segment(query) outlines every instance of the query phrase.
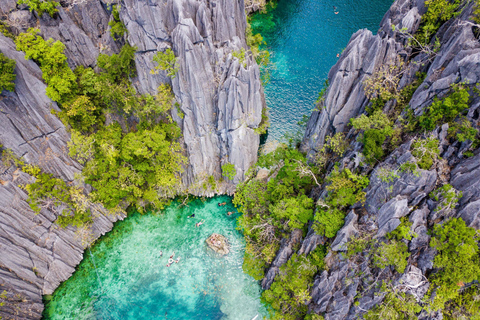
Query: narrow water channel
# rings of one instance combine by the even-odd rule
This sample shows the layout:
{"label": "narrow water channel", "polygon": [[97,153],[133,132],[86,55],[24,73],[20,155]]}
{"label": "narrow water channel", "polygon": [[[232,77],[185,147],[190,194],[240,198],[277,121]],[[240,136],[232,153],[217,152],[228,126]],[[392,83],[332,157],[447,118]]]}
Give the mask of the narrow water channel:
{"label": "narrow water channel", "polygon": [[253,16],[251,23],[254,33],[261,33],[267,43],[266,47],[271,54],[270,81],[265,87],[265,93],[267,105],[270,109],[270,120],[271,126],[268,133],[268,141],[281,140],[282,136],[287,132],[295,131],[297,122],[301,120],[303,115],[310,115],[330,69],[338,61],[338,56],[347,45],[352,34],[365,27],[375,33],[383,17],[393,2],[388,0],[278,0],[278,4],[275,9],[269,10],[267,14],[258,14]]}
{"label": "narrow water channel", "polygon": [[[61,285],[52,296],[45,297],[46,306],[44,319],[161,319],[210,320],[214,319],[249,320],[257,315],[260,320],[266,313],[260,301],[260,285],[242,272],[244,241],[242,235],[235,229],[238,212],[228,217],[226,212],[235,210],[229,197],[217,197],[203,202],[198,200],[182,208],[175,203],[159,214],[135,214],[116,224],[113,230],[97,242],[91,249],[86,251],[83,260],[72,277]],[[278,0],[278,6],[267,14],[257,15],[251,20],[254,30],[261,33],[267,42],[273,65],[270,81],[265,89],[267,103],[270,108],[271,125],[268,140],[279,140],[285,132],[293,130],[303,114],[309,114],[330,69],[354,32],[361,28],[375,30],[392,1],[388,0]],[[205,239],[214,232],[227,236],[232,251],[225,257],[218,257],[205,246]],[[166,267],[169,255],[182,258],[179,263]],[[195,227],[195,222],[206,221],[201,227]],[[226,207],[218,207],[217,202],[227,202]],[[186,217],[195,214],[192,220]]]}

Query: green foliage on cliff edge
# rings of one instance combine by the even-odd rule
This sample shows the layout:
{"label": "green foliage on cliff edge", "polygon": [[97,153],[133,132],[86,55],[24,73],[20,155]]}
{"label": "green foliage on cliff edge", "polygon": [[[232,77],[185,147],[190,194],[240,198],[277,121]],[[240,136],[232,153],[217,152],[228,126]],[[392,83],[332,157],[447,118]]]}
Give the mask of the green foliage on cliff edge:
{"label": "green foliage on cliff edge", "polygon": [[14,79],[15,80],[16,79],[16,75],[14,71],[16,64],[15,60],[11,59],[10,59],[0,52],[0,93],[4,90],[10,91],[14,91],[15,87]]}
{"label": "green foliage on cliff edge", "polygon": [[[161,85],[156,95],[139,95],[132,86],[130,79],[135,73],[134,56],[136,49],[127,44],[123,46],[120,52],[109,56],[104,54],[99,55],[97,63],[100,73],[90,68],[78,67],[74,72],[70,70],[63,52],[65,47],[60,41],[45,40],[38,35],[39,30],[32,29],[16,38],[17,49],[25,51],[27,59],[31,58],[40,65],[47,87],[47,96],[60,104],[61,112],[55,112],[71,131],[72,139],[69,144],[70,155],[84,165],[82,174],[86,182],[95,187],[91,194],[91,201],[99,201],[108,209],[116,209],[132,203],[141,212],[148,208],[162,208],[176,192],[180,183],[179,175],[186,160],[182,153],[182,149],[178,141],[181,135],[181,131],[171,118],[170,113],[174,98],[169,85]],[[35,199],[31,203],[33,210],[39,210],[34,206],[39,200],[53,197],[67,204],[67,197],[58,197],[54,192],[61,183],[50,186],[44,176],[39,176],[36,182],[27,188]],[[107,117],[111,119],[110,124],[105,126]],[[43,190],[36,194],[34,190]]]}
{"label": "green foliage on cliff edge", "polygon": [[319,245],[312,253],[307,256],[294,253],[290,259],[285,264],[281,266],[279,272],[274,281],[269,289],[263,292],[262,296],[262,300],[270,306],[271,319],[294,320],[304,317],[308,310],[307,304],[311,299],[310,292],[314,277],[317,272],[324,269],[325,248]]}
{"label": "green foliage on cliff edge", "polygon": [[120,5],[113,5],[112,8],[112,13],[113,19],[107,24],[111,27],[110,31],[111,37],[115,40],[117,40],[122,37],[127,31],[126,27],[120,19],[119,11]]}
{"label": "green foliage on cliff edge", "polygon": [[[313,200],[306,196],[313,185],[313,178],[308,172],[315,174],[314,169],[307,165],[304,155],[296,150],[282,146],[273,152],[259,157],[258,161],[247,174],[246,180],[238,185],[233,202],[243,214],[238,220],[238,228],[243,231],[246,241],[246,259],[244,263],[244,270],[256,278],[263,276],[263,268],[272,262],[276,252],[279,247],[281,237],[286,235],[296,228],[304,229],[306,223],[313,218]],[[275,174],[269,181],[257,179],[255,171],[260,168],[269,168],[271,174]]]}
{"label": "green foliage on cliff edge", "polygon": [[58,13],[58,9],[55,8],[60,5],[58,2],[50,0],[20,0],[16,3],[19,4],[26,4],[29,8],[30,12],[36,11],[37,12],[39,17],[41,17],[46,11],[52,18],[57,11]]}

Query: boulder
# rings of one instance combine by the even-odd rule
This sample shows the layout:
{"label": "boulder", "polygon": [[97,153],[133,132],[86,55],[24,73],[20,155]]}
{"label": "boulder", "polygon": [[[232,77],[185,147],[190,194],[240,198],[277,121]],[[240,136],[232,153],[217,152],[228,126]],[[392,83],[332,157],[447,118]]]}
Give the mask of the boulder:
{"label": "boulder", "polygon": [[205,240],[207,244],[212,250],[221,255],[225,255],[229,253],[229,245],[227,239],[227,238],[220,234],[214,233],[213,234]]}

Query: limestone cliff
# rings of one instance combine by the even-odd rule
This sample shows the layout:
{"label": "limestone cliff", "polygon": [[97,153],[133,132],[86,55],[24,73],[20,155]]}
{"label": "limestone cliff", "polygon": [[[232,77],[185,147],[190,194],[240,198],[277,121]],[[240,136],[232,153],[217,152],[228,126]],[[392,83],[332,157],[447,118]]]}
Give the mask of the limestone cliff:
{"label": "limestone cliff", "polygon": [[[419,29],[422,15],[426,12],[424,0],[396,0],[386,14],[376,35],[365,29],[355,33],[337,63],[328,73],[329,87],[324,100],[312,114],[308,122],[301,148],[314,163],[328,136],[343,132],[352,145],[344,156],[334,159],[343,168],[348,168],[369,176],[370,184],[366,190],[366,202],[351,207],[344,226],[332,240],[318,235],[310,228],[304,238],[293,232],[288,241],[284,241],[262,283],[264,288],[270,287],[281,267],[296,252],[300,254],[312,252],[318,245],[328,243],[331,249],[326,259],[327,269],[316,276],[311,288],[311,299],[307,302],[310,312],[322,315],[327,320],[356,319],[382,301],[386,294],[378,286],[383,280],[390,281],[396,290],[412,294],[418,302],[422,299],[430,285],[428,275],[434,271],[433,261],[436,251],[428,246],[431,236],[428,232],[434,225],[452,217],[461,217],[469,227],[480,229],[479,202],[480,187],[478,180],[480,155],[477,148],[469,158],[464,154],[472,145],[471,141],[458,142],[447,137],[448,123],[436,128],[432,135],[439,140],[440,160],[429,170],[421,169],[415,173],[397,171],[401,165],[410,161],[417,161],[412,154],[413,135],[405,137],[402,144],[394,150],[382,161],[372,166],[366,164],[361,154],[363,147],[357,131],[351,127],[350,120],[364,113],[371,101],[365,92],[365,80],[383,67],[390,65],[402,66],[398,84],[399,90],[413,83],[417,72],[425,72],[425,78],[418,85],[407,103],[415,115],[423,114],[436,98],[446,97],[452,85],[462,83],[473,92],[480,79],[480,47],[479,26],[471,19],[474,3],[465,1],[458,16],[444,23],[433,38],[437,38],[440,44],[437,51],[428,52],[413,50],[407,39]],[[392,267],[375,268],[368,261],[370,247],[354,257],[347,257],[343,254],[347,249],[345,244],[350,239],[373,237],[379,240],[399,225],[401,217],[407,217],[417,237],[403,242],[408,245],[410,256],[405,273],[396,272]],[[440,204],[429,196],[429,192],[447,183],[464,193],[455,209],[448,212],[436,209]],[[466,118],[478,129],[480,100],[477,94],[472,94]],[[418,315],[419,319],[443,319],[440,313],[422,313]],[[398,176],[390,180],[381,177],[385,170],[398,172]],[[398,105],[400,101],[389,101],[382,110],[387,113]],[[324,186],[312,194],[315,200],[326,197]],[[325,166],[328,174],[334,165],[333,161]],[[403,110],[402,116],[407,119],[407,111]]]}
{"label": "limestone cliff", "polygon": [[[254,131],[261,122],[262,110],[265,106],[258,66],[253,59],[247,57],[245,65],[232,56],[232,52],[247,47],[245,40],[246,17],[243,1],[196,1],[192,0],[144,1],[114,1],[120,5],[120,17],[128,30],[127,41],[138,48],[135,57],[137,77],[132,80],[138,92],[154,94],[161,83],[171,82],[176,100],[184,117],[180,117],[174,107],[173,117],[181,126],[186,154],[189,160],[183,179],[184,186],[189,192],[211,196],[215,192],[198,187],[210,176],[221,179],[221,164],[234,163],[237,173],[232,182],[219,184],[217,193],[232,193],[235,183],[241,181],[250,164],[256,161],[259,137]],[[6,304],[0,308],[0,316],[4,319],[39,319],[43,310],[42,295],[52,293],[58,285],[72,274],[76,265],[81,261],[86,245],[111,229],[114,221],[124,218],[124,214],[109,215],[102,207],[94,207],[94,222],[87,228],[78,229],[71,227],[63,229],[54,223],[58,214],[51,208],[45,208],[36,216],[26,201],[27,194],[18,186],[32,181],[32,177],[18,170],[9,162],[0,162],[0,195],[0,292],[7,291]],[[59,107],[45,95],[45,86],[40,69],[33,61],[24,59],[24,53],[16,51],[12,40],[0,34],[0,52],[16,62],[16,92],[0,92],[0,143],[26,162],[37,165],[45,171],[70,183],[83,168],[68,156],[69,135],[65,127],[51,112]],[[99,53],[117,53],[123,40],[114,41],[110,35],[111,1],[62,1],[58,12],[53,18],[45,14],[41,17],[28,11],[25,5],[18,6],[15,0],[1,0],[0,15],[17,35],[31,27],[39,27],[44,38],[52,38],[65,44],[69,67],[95,66]],[[172,47],[180,63],[178,75],[172,80],[162,71],[156,74],[149,73],[155,66],[151,59],[157,51]]]}

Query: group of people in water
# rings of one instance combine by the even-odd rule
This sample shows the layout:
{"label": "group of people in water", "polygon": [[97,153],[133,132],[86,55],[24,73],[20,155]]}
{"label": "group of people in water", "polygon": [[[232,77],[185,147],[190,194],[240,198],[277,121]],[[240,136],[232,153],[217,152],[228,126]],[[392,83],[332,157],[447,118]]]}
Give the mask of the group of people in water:
{"label": "group of people in water", "polygon": [[[173,263],[178,263],[180,261],[180,257],[179,257],[175,260],[173,259],[175,255],[175,252],[173,252],[173,253],[168,260],[168,265],[167,263],[166,267],[170,267]],[[160,251],[159,253],[161,258],[163,255],[163,251]]]}
{"label": "group of people in water", "polygon": [[221,246],[221,242],[218,237],[218,234],[213,234],[210,239],[211,239],[212,244],[216,246]]}

